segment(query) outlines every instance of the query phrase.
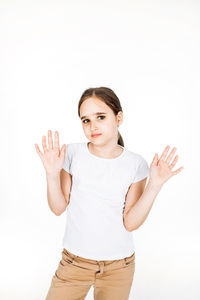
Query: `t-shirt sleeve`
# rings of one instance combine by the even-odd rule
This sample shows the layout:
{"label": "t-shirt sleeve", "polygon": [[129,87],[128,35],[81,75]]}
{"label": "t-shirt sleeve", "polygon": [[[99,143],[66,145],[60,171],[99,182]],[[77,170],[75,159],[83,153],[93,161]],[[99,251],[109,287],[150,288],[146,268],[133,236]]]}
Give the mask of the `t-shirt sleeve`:
{"label": "t-shirt sleeve", "polygon": [[71,174],[71,169],[72,153],[72,148],[71,144],[66,144],[66,148],[65,157],[64,163],[62,168],[67,172]]}
{"label": "t-shirt sleeve", "polygon": [[139,181],[149,176],[149,169],[150,169],[146,160],[141,156],[140,155],[140,160],[138,164],[138,167],[137,167],[133,181],[134,183]]}

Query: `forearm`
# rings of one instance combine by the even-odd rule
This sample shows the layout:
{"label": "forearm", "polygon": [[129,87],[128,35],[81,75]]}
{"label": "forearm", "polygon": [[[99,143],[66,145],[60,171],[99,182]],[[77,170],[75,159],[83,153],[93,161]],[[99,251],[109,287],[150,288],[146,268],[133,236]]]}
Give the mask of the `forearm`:
{"label": "forearm", "polygon": [[49,206],[52,211],[53,212],[57,215],[59,215],[65,210],[66,206],[66,200],[64,196],[61,188],[60,179],[60,173],[55,175],[50,175],[46,174],[47,184],[47,197]]}
{"label": "forearm", "polygon": [[160,190],[162,186],[158,186],[152,185],[149,181],[145,188],[143,193],[139,199],[136,203],[128,212],[125,217],[125,227],[129,230],[127,231],[132,231],[136,229],[141,226],[147,217],[151,209],[155,199]]}

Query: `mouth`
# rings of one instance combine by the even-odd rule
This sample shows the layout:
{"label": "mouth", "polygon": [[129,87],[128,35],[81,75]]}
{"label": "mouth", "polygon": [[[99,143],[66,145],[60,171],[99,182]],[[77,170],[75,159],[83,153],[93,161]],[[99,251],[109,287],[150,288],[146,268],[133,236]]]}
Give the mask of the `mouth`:
{"label": "mouth", "polygon": [[102,134],[94,134],[93,133],[92,138],[95,138],[101,135]]}

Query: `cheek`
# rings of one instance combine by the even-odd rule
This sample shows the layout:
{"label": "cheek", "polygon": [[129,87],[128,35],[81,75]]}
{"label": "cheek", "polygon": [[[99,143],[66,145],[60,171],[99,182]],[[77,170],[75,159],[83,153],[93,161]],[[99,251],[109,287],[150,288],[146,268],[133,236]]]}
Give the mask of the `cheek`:
{"label": "cheek", "polygon": [[87,126],[83,126],[82,124],[82,128],[85,133],[88,131],[88,127]]}
{"label": "cheek", "polygon": [[84,132],[88,133],[89,131],[89,126],[88,128],[87,126],[83,128]]}
{"label": "cheek", "polygon": [[109,131],[113,131],[114,127],[113,123],[109,120],[108,120],[106,121],[105,121],[101,123],[99,123],[99,127],[105,128]]}

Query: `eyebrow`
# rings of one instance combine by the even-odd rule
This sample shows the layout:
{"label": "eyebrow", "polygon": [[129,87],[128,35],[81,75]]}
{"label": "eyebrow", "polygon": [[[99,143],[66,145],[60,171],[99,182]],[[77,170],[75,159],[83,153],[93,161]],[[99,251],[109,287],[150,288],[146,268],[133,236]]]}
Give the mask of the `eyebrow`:
{"label": "eyebrow", "polygon": [[[96,115],[107,114],[105,112],[97,112],[92,115]],[[87,116],[83,116],[82,115],[81,120],[85,118],[87,118]]]}

